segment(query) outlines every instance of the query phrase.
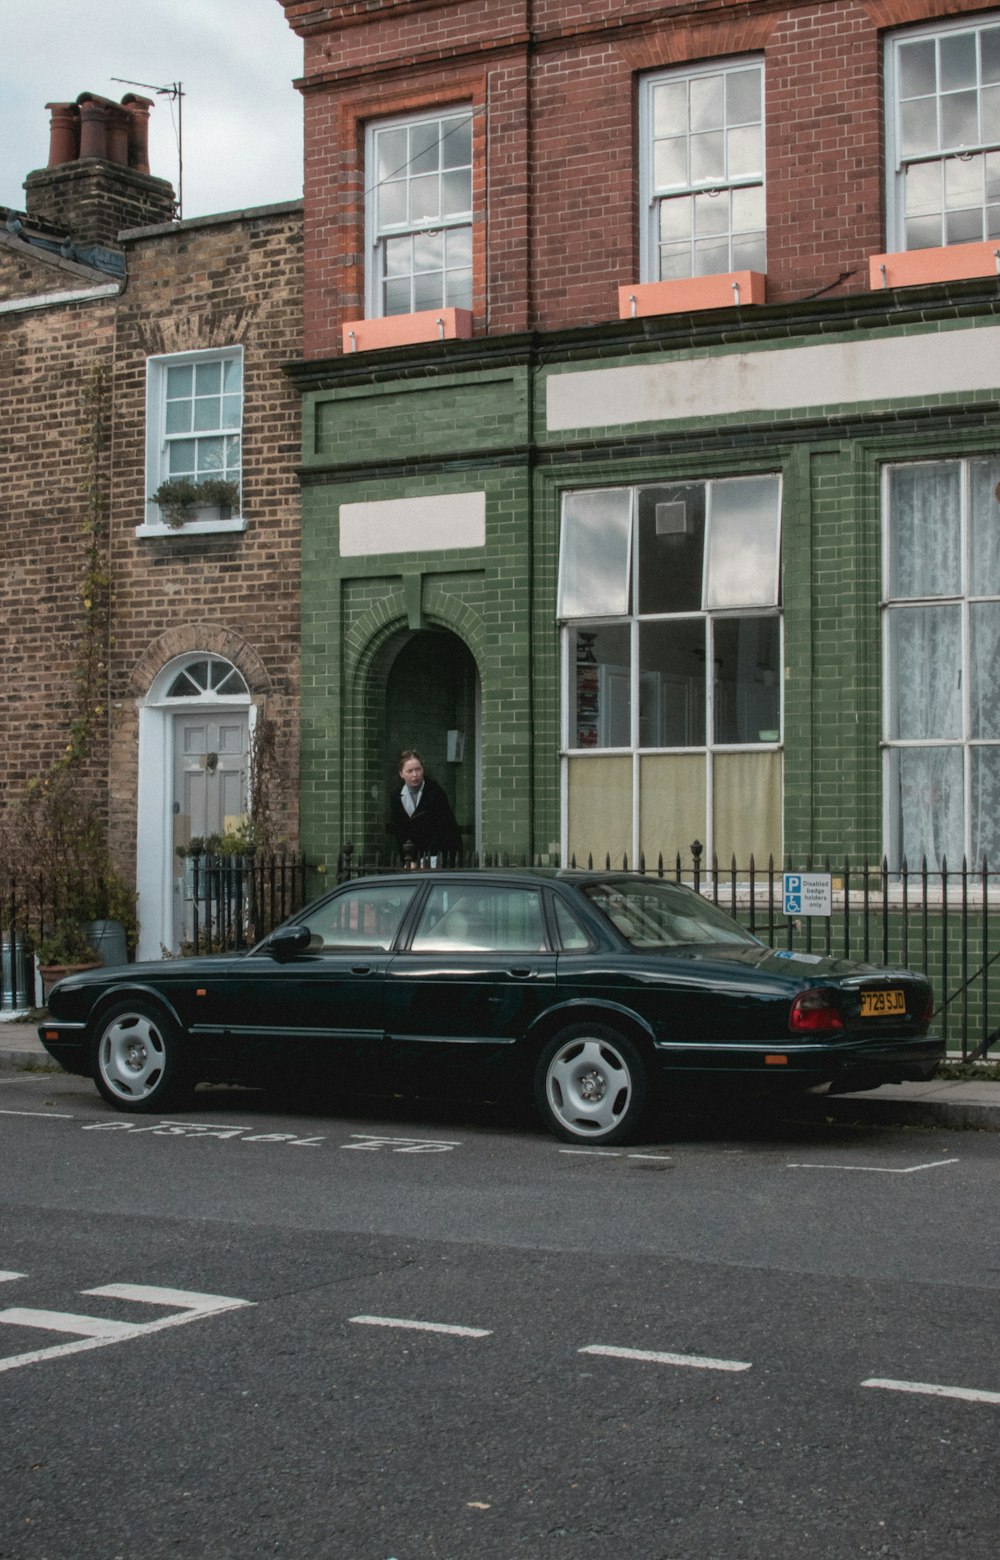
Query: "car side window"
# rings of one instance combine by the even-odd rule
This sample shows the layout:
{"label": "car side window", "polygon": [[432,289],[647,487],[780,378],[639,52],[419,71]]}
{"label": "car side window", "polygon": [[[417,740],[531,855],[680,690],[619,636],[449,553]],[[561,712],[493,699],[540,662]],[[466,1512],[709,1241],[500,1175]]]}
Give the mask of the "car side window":
{"label": "car side window", "polygon": [[310,930],[310,949],[317,951],[356,948],[388,950],[395,940],[405,913],[413,899],[415,888],[410,886],[365,884],[352,886],[317,908],[304,922]]}
{"label": "car side window", "polygon": [[575,951],[587,949],[592,945],[592,938],[563,900],[554,894],[553,900],[556,924],[560,944],[563,951]]}
{"label": "car side window", "polygon": [[411,945],[413,952],[450,951],[489,952],[537,952],[546,948],[539,889],[458,884],[450,886],[437,884],[428,896]]}

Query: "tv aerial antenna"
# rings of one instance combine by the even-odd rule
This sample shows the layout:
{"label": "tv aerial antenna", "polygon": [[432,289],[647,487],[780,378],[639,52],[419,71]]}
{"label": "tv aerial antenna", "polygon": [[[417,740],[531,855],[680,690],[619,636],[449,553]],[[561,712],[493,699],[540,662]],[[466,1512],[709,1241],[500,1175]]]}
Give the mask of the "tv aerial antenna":
{"label": "tv aerial antenna", "polygon": [[177,220],[183,220],[183,132],[182,105],[184,94],[182,82],[178,81],[165,86],[133,81],[123,78],[110,78],[118,83],[143,88],[154,93],[158,96],[164,96],[177,105],[176,134],[178,158],[177,208]]}

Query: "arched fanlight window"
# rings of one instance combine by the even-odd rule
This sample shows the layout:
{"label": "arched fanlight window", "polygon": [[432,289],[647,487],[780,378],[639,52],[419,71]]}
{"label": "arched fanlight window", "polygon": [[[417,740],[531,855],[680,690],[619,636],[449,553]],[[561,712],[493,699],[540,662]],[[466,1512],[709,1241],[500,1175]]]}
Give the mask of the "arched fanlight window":
{"label": "arched fanlight window", "polygon": [[246,696],[250,693],[247,684],[241,673],[228,661],[218,657],[208,656],[190,662],[176,674],[165,693],[166,698],[190,699],[203,697],[207,695]]}

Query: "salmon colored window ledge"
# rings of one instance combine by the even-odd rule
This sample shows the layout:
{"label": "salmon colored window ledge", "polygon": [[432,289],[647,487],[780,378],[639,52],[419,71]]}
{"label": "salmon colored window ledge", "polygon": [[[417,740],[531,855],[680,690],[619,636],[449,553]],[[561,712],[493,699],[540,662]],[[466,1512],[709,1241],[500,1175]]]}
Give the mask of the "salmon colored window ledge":
{"label": "salmon colored window ledge", "polygon": [[347,321],[341,326],[344,353],[382,349],[438,340],[471,338],[472,332],[472,314],[469,310],[448,307],[415,313]]}
{"label": "salmon colored window ledge", "polygon": [[765,303],[766,299],[766,275],[751,270],[700,277],[632,285],[619,287],[619,317],[623,319],[646,316]]}
{"label": "salmon colored window ledge", "polygon": [[869,258],[870,288],[875,289],[884,287],[913,286],[941,281],[958,280],[1000,273],[1000,238],[980,242],[875,255]]}

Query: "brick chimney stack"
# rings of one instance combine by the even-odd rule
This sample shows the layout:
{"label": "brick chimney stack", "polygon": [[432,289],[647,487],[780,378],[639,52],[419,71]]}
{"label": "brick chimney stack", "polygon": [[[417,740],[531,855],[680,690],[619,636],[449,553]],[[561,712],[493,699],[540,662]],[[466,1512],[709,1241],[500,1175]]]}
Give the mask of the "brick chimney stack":
{"label": "brick chimney stack", "polygon": [[168,181],[150,176],[148,157],[148,125],[152,101],[129,92],[119,104],[90,92],[83,92],[74,103],[50,103],[50,146],[48,168],[30,173],[25,182],[27,215],[61,228],[77,243],[113,246],[118,233],[126,229],[156,225],[173,220],[176,202],[173,187]]}

